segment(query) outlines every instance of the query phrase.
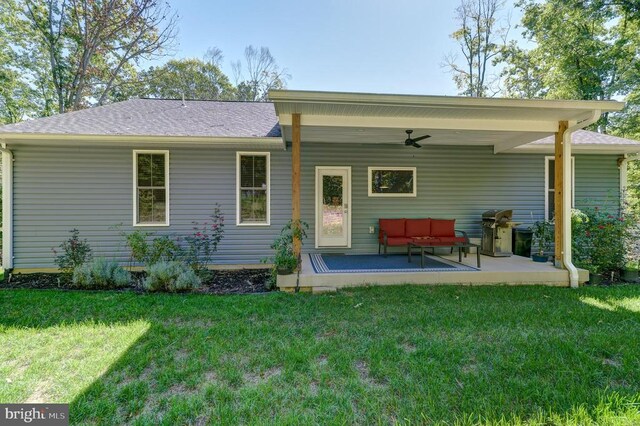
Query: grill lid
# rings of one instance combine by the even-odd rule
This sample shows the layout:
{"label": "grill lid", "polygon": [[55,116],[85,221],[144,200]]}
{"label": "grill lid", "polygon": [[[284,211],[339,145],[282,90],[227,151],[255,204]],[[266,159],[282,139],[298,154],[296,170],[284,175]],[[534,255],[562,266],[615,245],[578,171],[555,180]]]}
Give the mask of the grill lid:
{"label": "grill lid", "polygon": [[501,223],[505,223],[511,221],[512,215],[512,210],[487,210],[482,215],[482,220],[490,220]]}

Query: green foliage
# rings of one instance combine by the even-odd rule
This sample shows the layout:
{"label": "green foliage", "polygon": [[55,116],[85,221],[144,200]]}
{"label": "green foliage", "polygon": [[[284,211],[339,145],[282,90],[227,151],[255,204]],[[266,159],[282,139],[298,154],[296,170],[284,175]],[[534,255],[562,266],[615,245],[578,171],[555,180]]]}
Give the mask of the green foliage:
{"label": "green foliage", "polygon": [[70,231],[71,237],[62,243],[59,247],[60,253],[57,249],[52,249],[55,259],[55,263],[62,272],[66,274],[70,274],[74,272],[74,270],[91,260],[92,256],[92,250],[87,240],[85,239],[81,240],[79,236],[79,229],[74,229]]}
{"label": "green foliage", "polygon": [[213,214],[210,216],[211,222],[205,222],[202,224],[194,221],[193,234],[189,235],[184,238],[186,246],[183,250],[183,257],[185,261],[193,270],[196,274],[202,278],[206,278],[209,272],[207,266],[212,263],[213,256],[217,250],[218,246],[222,239],[224,234],[224,217],[219,205],[215,205]]}
{"label": "green foliage", "polygon": [[548,254],[551,250],[552,245],[554,241],[554,224],[549,221],[536,221],[533,226],[533,239],[534,243],[538,248],[538,254],[541,255]]}
{"label": "green foliage", "polygon": [[33,65],[21,53],[25,48],[26,37],[34,32],[25,23],[20,20],[20,8],[16,0],[3,0],[0,4],[0,125],[17,122],[34,115],[34,112],[42,108],[42,100],[38,100],[38,93],[30,83],[23,75],[22,70]]}
{"label": "green foliage", "polygon": [[[630,94],[640,83],[640,19],[634,16],[632,8],[619,1],[610,2],[579,0],[521,0],[516,3],[523,11],[522,23],[524,37],[536,45],[533,49],[526,51],[511,46],[506,49],[500,59],[508,64],[504,72],[508,96],[529,97],[544,97],[558,99],[607,100]],[[608,131],[609,114],[605,113],[597,125],[600,131]]]}
{"label": "green foliage", "polygon": [[[625,107],[622,112],[615,114],[610,117],[611,133],[620,137],[635,139],[640,141],[640,84],[624,99]],[[636,175],[629,175],[630,181],[640,187],[640,180],[637,174],[637,161],[633,161],[628,164],[630,164],[630,171],[634,171]]]}
{"label": "green foliage", "polygon": [[155,292],[159,291],[178,292],[189,291],[200,287],[201,281],[197,274],[184,262],[174,261],[162,261],[148,267],[146,279],[144,281],[143,286],[149,291]]}
{"label": "green foliage", "polygon": [[290,220],[282,229],[279,236],[275,239],[271,246],[274,251],[274,256],[263,260],[264,263],[272,263],[273,265],[271,276],[268,286],[272,289],[275,285],[276,277],[279,271],[285,271],[292,272],[299,266],[300,258],[294,254],[294,241],[298,240],[302,246],[304,240],[307,236],[306,231],[309,227],[306,222],[299,220]]}
{"label": "green foliage", "polygon": [[[131,87],[139,84],[137,69],[140,60],[157,58],[171,45],[176,33],[175,29],[176,19],[166,3],[156,0],[123,0],[82,2],[61,0],[3,0],[0,10],[0,100],[0,114],[14,121],[22,120],[27,116],[41,116],[84,108],[96,104],[103,104],[113,98],[120,99],[134,92]],[[10,60],[6,63],[3,56]]]}
{"label": "green foliage", "polygon": [[597,207],[581,210],[574,210],[572,214],[572,243],[573,261],[576,266],[586,269],[595,274],[618,272],[625,264],[631,228],[638,223],[630,216],[626,217],[611,213]]}
{"label": "green foliage", "polygon": [[92,261],[84,264],[76,268],[73,272],[73,284],[78,287],[89,289],[112,289],[126,287],[131,281],[131,274],[120,266],[117,262],[108,260],[103,258],[97,258]]}
{"label": "green foliage", "polygon": [[145,263],[148,257],[148,253],[150,249],[147,239],[153,233],[137,230],[128,234],[122,231],[121,235],[126,239],[126,243],[130,250],[130,256],[132,260],[138,263]]}
{"label": "green foliage", "polygon": [[202,279],[207,279],[209,272],[207,268],[211,263],[224,234],[224,218],[220,206],[216,205],[209,221],[203,223],[193,222],[193,233],[182,237],[173,238],[169,236],[155,236],[155,233],[138,230],[129,233],[121,232],[130,251],[131,260],[136,263],[148,267],[163,262],[182,261],[187,265]]}
{"label": "green foliage", "polygon": [[137,263],[149,266],[161,261],[166,261],[175,260],[181,256],[181,251],[179,246],[168,236],[162,236],[154,238],[150,243],[148,238],[154,236],[154,233],[137,230],[128,234],[122,233],[130,250],[131,259]]}
{"label": "green foliage", "polygon": [[506,94],[510,97],[529,99],[543,98],[547,95],[548,90],[543,81],[543,73],[540,61],[537,56],[540,53],[536,51],[528,51],[519,47],[514,40],[502,49],[497,61],[507,63],[507,67],[503,68],[501,75]]}
{"label": "green foliage", "polygon": [[177,99],[182,98],[200,100],[230,100],[235,98],[236,94],[235,89],[225,74],[215,64],[198,59],[184,59],[172,60],[159,67],[152,67],[143,74],[143,79],[149,82],[145,90],[147,97]]}

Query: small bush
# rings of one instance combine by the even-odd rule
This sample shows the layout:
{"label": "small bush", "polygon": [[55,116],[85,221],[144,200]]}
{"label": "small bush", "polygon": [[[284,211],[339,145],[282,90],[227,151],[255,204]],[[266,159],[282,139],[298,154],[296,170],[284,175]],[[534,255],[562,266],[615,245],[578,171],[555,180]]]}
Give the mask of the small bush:
{"label": "small bush", "polygon": [[627,252],[625,242],[629,239],[631,228],[635,222],[631,216],[620,215],[595,207],[582,210],[573,210],[572,215],[572,241],[573,261],[576,266],[586,269],[595,274],[602,274],[617,273],[624,265]]}
{"label": "small bush", "polygon": [[126,287],[131,281],[131,274],[120,266],[117,262],[100,258],[95,259],[76,268],[73,273],[73,284],[78,287],[92,289],[109,289]]}
{"label": "small bush", "polygon": [[128,234],[122,233],[131,252],[131,259],[136,262],[144,265],[149,266],[159,262],[164,262],[176,260],[182,256],[181,250],[177,243],[172,240],[169,236],[165,236],[155,237],[151,242],[147,241],[150,237],[154,237],[154,233],[137,230]]}
{"label": "small bush", "polygon": [[173,261],[162,261],[149,266],[147,270],[147,276],[144,282],[144,287],[149,291],[158,291],[181,292],[188,291],[197,288],[201,285],[201,280],[197,275],[188,265],[183,262]]}
{"label": "small bush", "polygon": [[73,273],[75,269],[85,264],[91,260],[92,256],[92,251],[89,244],[86,239],[80,240],[78,228],[70,231],[71,237],[58,246],[62,252],[60,255],[56,249],[52,249],[55,256],[55,263],[63,273],[68,274]]}
{"label": "small bush", "polygon": [[224,234],[224,216],[219,206],[216,205],[212,214],[210,217],[211,221],[201,224],[197,222],[193,222],[193,233],[183,238],[186,244],[183,257],[185,261],[196,273],[202,279],[207,279],[210,273],[206,266],[211,263]]}

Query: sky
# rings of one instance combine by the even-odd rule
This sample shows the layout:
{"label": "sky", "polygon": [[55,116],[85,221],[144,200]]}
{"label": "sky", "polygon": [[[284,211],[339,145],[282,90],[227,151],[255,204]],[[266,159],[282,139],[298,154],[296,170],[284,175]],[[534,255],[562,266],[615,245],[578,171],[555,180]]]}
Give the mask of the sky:
{"label": "sky", "polygon": [[[232,78],[230,63],[242,58],[246,45],[267,46],[281,67],[286,68],[291,77],[286,87],[295,90],[307,90],[444,95],[456,95],[458,91],[450,75],[442,65],[445,55],[457,52],[456,44],[449,36],[456,28],[454,12],[459,0],[326,0],[318,1],[266,0],[258,1],[168,0],[171,7],[179,16],[176,57],[203,57],[207,49],[214,46],[222,50],[224,56],[222,70]],[[518,11],[512,10],[512,26],[519,21]],[[511,0],[507,0],[507,12],[513,8]],[[511,34],[516,37],[521,30],[512,29]]]}

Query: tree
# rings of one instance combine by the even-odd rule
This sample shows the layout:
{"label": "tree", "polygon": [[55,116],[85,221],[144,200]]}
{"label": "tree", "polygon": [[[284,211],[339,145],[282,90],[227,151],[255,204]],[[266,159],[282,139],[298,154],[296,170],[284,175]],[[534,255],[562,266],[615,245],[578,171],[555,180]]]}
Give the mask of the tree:
{"label": "tree", "polygon": [[14,0],[4,0],[0,5],[0,124],[15,123],[31,115],[34,110],[38,109],[36,92],[21,76],[21,69],[26,64],[17,52],[24,47],[25,36],[29,29],[19,21],[18,16],[19,10]]}
{"label": "tree", "polygon": [[[517,5],[523,9],[523,35],[537,46],[526,53],[541,84],[539,93],[548,98],[561,99],[605,100],[627,95],[640,83],[640,20],[631,19],[632,15],[623,8],[623,2],[599,0],[548,0],[541,2],[534,0],[522,0]],[[527,76],[520,73],[522,62],[517,58],[506,56],[508,63],[506,73],[513,78],[513,87],[517,88],[527,84]],[[605,113],[598,124],[599,131],[608,132],[609,114]]]}
{"label": "tree", "polygon": [[182,59],[178,60],[172,60],[159,67],[153,67],[144,73],[142,79],[147,81],[147,86],[144,91],[144,95],[157,98],[168,98],[177,99],[182,98],[204,100],[230,100],[235,99],[236,91],[225,74],[212,62],[207,62],[197,59]]}
{"label": "tree", "polygon": [[490,74],[490,70],[496,57],[505,43],[508,32],[508,25],[501,25],[499,21],[499,15],[504,6],[504,0],[461,0],[460,4],[456,9],[455,19],[460,26],[451,36],[458,44],[464,59],[463,63],[459,65],[456,54],[445,57],[445,66],[448,67],[459,90],[461,95],[481,97],[495,94],[494,83]]}
{"label": "tree", "polygon": [[137,82],[136,68],[139,61],[156,58],[170,47],[176,33],[176,16],[170,14],[169,7],[159,0],[20,0],[22,18],[34,31],[35,36],[29,47],[22,52],[23,57],[28,56],[35,58],[38,65],[30,69],[33,84],[42,88],[44,98],[52,99],[58,112],[80,109],[95,104],[103,104],[109,100],[113,91],[124,91],[123,86]]}
{"label": "tree", "polygon": [[504,68],[500,74],[504,88],[504,92],[507,97],[522,98],[527,99],[544,98],[548,90],[543,81],[543,73],[534,52],[528,51],[521,48],[513,41],[503,48],[500,54],[497,58],[498,62],[508,63],[510,65]]}
{"label": "tree", "polygon": [[232,66],[235,77],[237,88],[237,99],[248,101],[262,101],[268,99],[268,92],[272,89],[280,89],[286,87],[286,82],[290,77],[287,73],[286,69],[281,69],[267,47],[261,47],[259,50],[251,45],[245,48],[244,64],[240,61],[232,63]]}
{"label": "tree", "polygon": [[620,113],[612,115],[609,122],[610,126],[610,132],[615,135],[622,137],[640,140],[640,87],[638,87],[625,98],[626,105],[624,110]]}

